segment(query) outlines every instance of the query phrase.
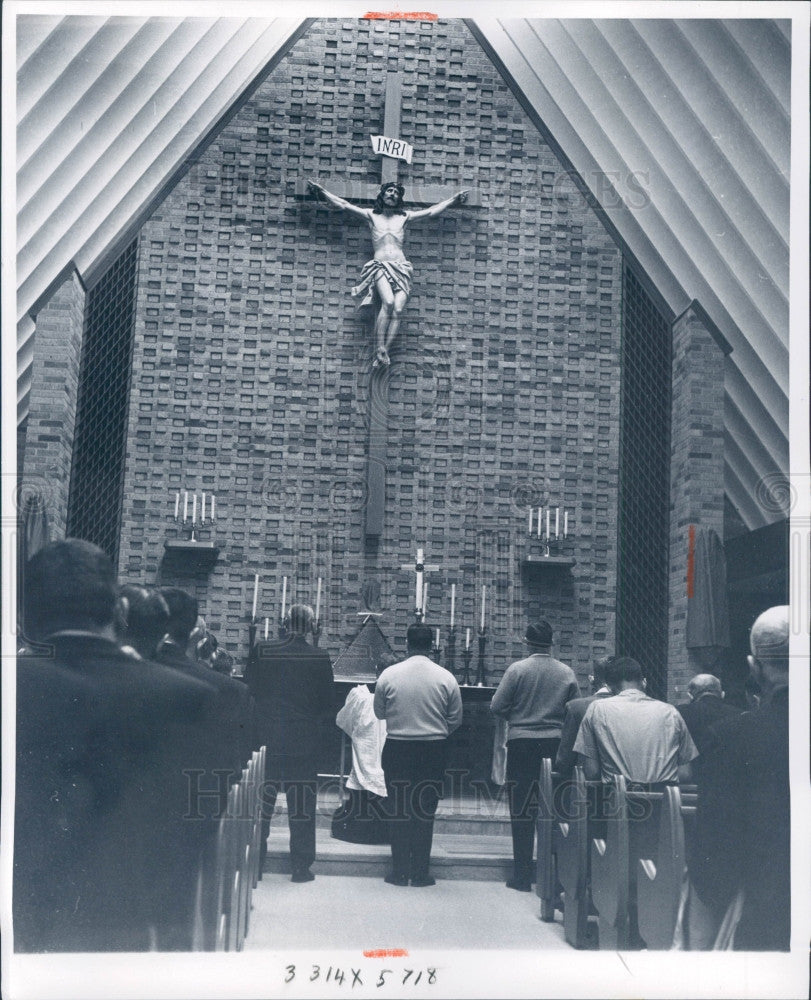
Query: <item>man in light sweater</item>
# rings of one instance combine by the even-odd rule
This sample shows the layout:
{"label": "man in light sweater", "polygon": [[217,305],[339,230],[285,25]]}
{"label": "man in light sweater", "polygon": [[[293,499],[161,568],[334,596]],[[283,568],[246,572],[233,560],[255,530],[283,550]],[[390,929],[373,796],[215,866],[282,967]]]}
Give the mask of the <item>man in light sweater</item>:
{"label": "man in light sweater", "polygon": [[567,703],[581,696],[576,679],[570,667],[551,656],[552,627],[543,620],[527,627],[525,638],[531,655],[511,664],[505,672],[491,702],[491,711],[508,721],[506,778],[510,806],[514,862],[513,878],[506,883],[509,888],[527,892],[531,891],[535,827],[538,809],[538,782],[542,757],[555,758],[559,746],[564,712]]}
{"label": "man in light sweater", "polygon": [[385,881],[393,885],[420,887],[435,885],[429,871],[434,818],[444,777],[448,737],[462,722],[462,705],[459,687],[453,675],[427,657],[432,645],[432,629],[424,625],[411,625],[407,633],[408,658],[385,669],[377,680],[374,701],[375,716],[386,721],[386,741],[381,755],[387,789],[386,810],[389,823],[393,866]]}

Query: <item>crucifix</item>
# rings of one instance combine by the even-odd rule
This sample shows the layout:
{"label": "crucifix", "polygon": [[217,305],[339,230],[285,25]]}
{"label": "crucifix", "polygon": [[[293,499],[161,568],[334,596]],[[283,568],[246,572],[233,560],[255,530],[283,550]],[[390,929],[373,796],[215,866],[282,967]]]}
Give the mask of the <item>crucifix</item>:
{"label": "crucifix", "polygon": [[468,191],[459,191],[452,195],[435,187],[421,187],[413,200],[424,203],[434,200],[430,207],[406,211],[403,207],[404,188],[397,180],[398,159],[411,160],[411,146],[395,137],[400,128],[402,74],[388,73],[386,83],[386,96],[383,127],[386,135],[372,137],[373,148],[382,157],[380,189],[373,194],[369,189],[352,194],[362,200],[375,200],[373,208],[364,208],[314,182],[307,182],[306,193],[325,199],[329,204],[364,220],[370,228],[374,256],[364,265],[359,282],[351,291],[352,296],[362,297],[361,306],[377,303],[375,323],[375,349],[369,393],[369,438],[367,464],[367,488],[365,530],[367,545],[375,546],[382,534],[385,503],[386,444],[388,405],[386,372],[390,364],[389,351],[398,331],[401,315],[411,292],[413,268],[403,251],[406,228],[413,222],[437,216],[452,206],[466,202],[480,204],[477,197],[470,198]]}
{"label": "crucifix", "polygon": [[437,572],[440,568],[437,564],[424,564],[424,551],[418,547],[414,564],[401,564],[401,570],[415,572],[415,617],[417,622],[422,622],[425,616],[426,596],[427,585],[424,578],[425,574],[429,572]]}

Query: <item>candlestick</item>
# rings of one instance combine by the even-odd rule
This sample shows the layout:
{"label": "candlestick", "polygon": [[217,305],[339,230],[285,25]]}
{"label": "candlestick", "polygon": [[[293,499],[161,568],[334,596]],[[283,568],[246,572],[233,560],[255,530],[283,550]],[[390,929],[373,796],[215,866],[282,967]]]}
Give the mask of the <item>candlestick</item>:
{"label": "candlestick", "polygon": [[481,612],[481,628],[484,629],[485,625],[485,618],[486,596],[486,587],[484,584],[482,587]]}
{"label": "candlestick", "polygon": [[193,495],[192,516],[192,525],[196,525],[197,515],[197,496],[196,491]]}
{"label": "candlestick", "polygon": [[205,524],[206,510],[206,493],[202,491],[201,516],[201,524]]}
{"label": "candlestick", "polygon": [[531,506],[529,509],[529,517],[528,532],[531,536],[532,531],[533,517],[533,510]]}
{"label": "candlestick", "polygon": [[252,612],[252,620],[255,621],[256,617],[258,596],[259,582],[259,574],[255,574],[254,585],[253,597]]}
{"label": "candlestick", "polygon": [[320,617],[320,610],[321,594],[322,578],[318,576],[317,583],[317,594],[316,598],[315,621],[317,623]]}
{"label": "candlestick", "polygon": [[423,609],[422,604],[423,596],[423,572],[422,568],[424,559],[423,549],[418,547],[416,559],[416,570],[415,574],[416,580],[415,608],[418,613]]}
{"label": "candlestick", "polygon": [[179,512],[179,502],[180,496],[179,492],[176,492],[175,504],[174,513],[174,519],[177,520]]}
{"label": "candlestick", "polygon": [[559,534],[559,516],[560,508],[556,506],[555,523],[555,539],[558,540]]}
{"label": "candlestick", "polygon": [[422,613],[424,619],[427,613],[428,580],[425,580],[423,586]]}
{"label": "candlestick", "polygon": [[187,519],[188,507],[188,491],[184,491],[184,495],[183,518],[184,525]]}
{"label": "candlestick", "polygon": [[538,511],[537,536],[539,540],[541,538],[542,530],[542,518],[543,508],[539,506]]}
{"label": "candlestick", "polygon": [[265,616],[264,623],[264,639],[268,640],[269,632],[269,618]]}
{"label": "candlestick", "polygon": [[547,508],[546,513],[546,537],[548,541],[550,534],[550,508]]}
{"label": "candlestick", "polygon": [[215,503],[216,499],[214,494],[211,495],[211,500],[210,519],[213,524],[215,517]]}
{"label": "candlestick", "polygon": [[281,605],[281,619],[283,622],[285,618],[286,602],[287,580],[287,576],[283,576],[282,602]]}
{"label": "candlestick", "polygon": [[563,530],[564,538],[566,538],[568,533],[568,511],[564,509],[564,528]]}
{"label": "candlestick", "polygon": [[448,637],[446,641],[445,652],[445,662],[444,666],[455,676],[456,633],[456,629],[453,625],[449,630]]}
{"label": "candlestick", "polygon": [[466,629],[466,638],[465,649],[470,649],[470,642],[471,630],[468,626]]}
{"label": "candlestick", "polygon": [[451,602],[450,623],[450,627],[453,628],[455,623],[455,597],[456,585],[452,583],[451,588]]}
{"label": "candlestick", "polygon": [[486,633],[486,629],[482,627],[478,636],[478,654],[476,678],[476,686],[484,686],[486,681],[485,661]]}

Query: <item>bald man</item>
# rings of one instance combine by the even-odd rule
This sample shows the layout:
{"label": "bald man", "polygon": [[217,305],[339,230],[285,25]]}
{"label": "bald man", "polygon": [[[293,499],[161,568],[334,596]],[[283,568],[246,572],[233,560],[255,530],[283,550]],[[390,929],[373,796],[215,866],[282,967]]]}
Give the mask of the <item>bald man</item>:
{"label": "bald man", "polygon": [[688,696],[691,701],[675,706],[683,718],[699,753],[699,757],[693,761],[693,777],[698,781],[696,768],[702,768],[701,757],[707,749],[711,742],[710,729],[724,720],[733,718],[740,714],[740,710],[725,703],[721,681],[714,675],[705,673],[695,675],[688,684]]}
{"label": "bald man", "polygon": [[[734,950],[788,950],[790,945],[790,816],[788,738],[789,606],[769,608],[756,619],[750,634],[749,672],[761,689],[761,708],[720,722],[712,730],[700,777],[696,832],[689,860],[691,882],[706,917],[717,927],[730,900],[742,888],[745,902],[734,940]],[[713,946],[708,934],[703,946]]]}

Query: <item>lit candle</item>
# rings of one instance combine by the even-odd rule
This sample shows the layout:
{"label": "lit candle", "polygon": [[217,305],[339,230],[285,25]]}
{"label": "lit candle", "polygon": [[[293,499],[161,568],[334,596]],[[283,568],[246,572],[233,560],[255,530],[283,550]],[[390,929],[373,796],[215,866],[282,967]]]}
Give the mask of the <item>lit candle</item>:
{"label": "lit candle", "polygon": [[542,531],[542,518],[543,508],[539,506],[538,511],[537,536],[540,540]]}
{"label": "lit candle", "polygon": [[550,508],[547,508],[546,513],[546,533],[547,541],[550,537]]}
{"label": "lit candle", "polygon": [[184,525],[187,519],[188,507],[188,491],[184,491],[184,495],[183,518]]}
{"label": "lit candle", "polygon": [[264,623],[264,638],[268,640],[269,630],[269,618],[265,616]]}
{"label": "lit candle", "polygon": [[322,579],[320,576],[317,580],[317,593],[316,600],[315,619],[317,625],[320,617],[321,587],[322,587]]}
{"label": "lit candle", "polygon": [[481,629],[484,630],[485,626],[485,618],[486,596],[486,587],[484,584],[482,587],[481,612]]}
{"label": "lit candle", "polygon": [[283,578],[282,600],[281,607],[281,619],[283,622],[285,617],[286,603],[287,579],[285,575]]}
{"label": "lit candle", "polygon": [[533,510],[530,506],[529,511],[529,518],[528,531],[531,536],[532,531],[533,515]]}
{"label": "lit candle", "polygon": [[452,583],[451,588],[451,602],[450,623],[450,627],[453,628],[455,621],[455,595],[456,585]]}
{"label": "lit candle", "polygon": [[201,514],[201,524],[205,524],[206,510],[206,493],[202,491]]}
{"label": "lit candle", "polygon": [[213,523],[215,519],[215,495],[213,494],[211,495],[210,514],[210,519]]}
{"label": "lit candle", "polygon": [[197,512],[197,496],[196,491],[193,495],[192,516],[192,525],[196,524]]}
{"label": "lit candle", "polygon": [[568,533],[568,511],[564,509],[564,531],[563,529],[564,538],[566,538]]}
{"label": "lit candle", "polygon": [[468,649],[470,648],[470,635],[471,631],[469,627],[467,627],[466,630],[466,643],[465,648]]}
{"label": "lit candle", "polygon": [[555,525],[555,539],[557,540],[559,536],[559,512],[560,508],[556,506]]}
{"label": "lit candle", "polygon": [[254,585],[253,597],[252,612],[252,620],[255,621],[256,617],[258,597],[259,581],[259,574],[255,574]]}
{"label": "lit candle", "polygon": [[428,583],[428,582],[426,580],[423,585],[422,609],[423,617],[425,617],[427,610]]}
{"label": "lit candle", "polygon": [[179,512],[179,492],[176,492],[175,504],[174,513],[174,519],[177,520]]}

